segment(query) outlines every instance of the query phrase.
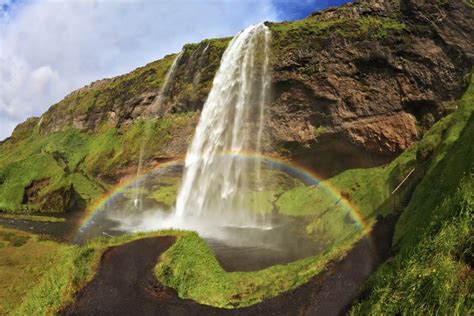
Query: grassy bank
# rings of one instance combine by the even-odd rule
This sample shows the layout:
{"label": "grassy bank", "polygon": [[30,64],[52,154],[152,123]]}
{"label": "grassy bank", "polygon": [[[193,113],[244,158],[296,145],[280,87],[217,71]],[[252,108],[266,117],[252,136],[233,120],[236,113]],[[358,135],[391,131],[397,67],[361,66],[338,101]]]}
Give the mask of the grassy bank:
{"label": "grassy bank", "polygon": [[48,216],[38,215],[17,214],[0,213],[0,218],[12,219],[21,220],[25,220],[43,222],[49,222],[54,223],[65,222],[65,218]]}
{"label": "grassy bank", "polygon": [[341,259],[357,240],[359,236],[354,236],[339,245],[333,247],[322,255],[301,260],[285,265],[277,265],[261,270],[253,272],[227,272],[222,269],[214,255],[205,242],[195,232],[180,236],[174,245],[162,255],[155,271],[157,278],[165,285],[176,289],[180,298],[192,299],[200,303],[223,308],[232,308],[248,306],[259,302],[295,288],[307,282],[312,276],[323,271],[328,261]]}
{"label": "grassy bank", "polygon": [[50,241],[42,241],[35,235],[10,229],[0,227],[0,315],[6,315],[12,313],[21,303],[31,288],[37,286],[47,271],[61,262],[68,256],[71,251],[72,247],[60,244]]}
{"label": "grassy bank", "polygon": [[427,174],[416,190],[409,205],[402,214],[397,224],[394,239],[394,247],[398,250],[398,254],[386,262],[365,285],[363,298],[352,308],[352,314],[420,314],[428,315],[435,314],[468,315],[474,312],[472,292],[474,285],[474,278],[472,272],[473,244],[474,176],[474,114],[474,86],[472,82],[460,105],[459,110],[437,123],[419,145],[419,156],[425,151],[431,152],[432,157]]}
{"label": "grassy bank", "polygon": [[[383,216],[393,211],[392,206],[384,204],[391,192],[413,168],[429,162],[430,166],[427,174],[417,190],[409,206],[402,215],[395,234],[396,243],[411,254],[411,259],[403,263],[408,271],[399,266],[391,271],[395,289],[388,284],[386,268],[381,269],[372,284],[376,284],[376,291],[383,293],[382,297],[391,301],[398,299],[394,306],[405,312],[411,307],[407,302],[417,303],[413,297],[411,301],[405,301],[404,290],[431,299],[437,296],[430,284],[445,288],[444,292],[450,292],[456,283],[442,278],[439,284],[434,277],[427,286],[421,278],[429,272],[430,256],[443,266],[433,267],[434,271],[462,282],[457,292],[464,301],[467,289],[473,286],[469,268],[461,263],[452,264],[445,258],[438,258],[437,245],[444,245],[444,250],[453,255],[472,257],[467,239],[471,233],[472,222],[466,222],[467,218],[472,219],[472,159],[474,138],[472,134],[474,126],[471,116],[473,107],[472,96],[474,89],[472,84],[457,111],[435,124],[422,140],[411,147],[389,165],[375,168],[347,170],[315,187],[297,187],[286,191],[277,202],[281,212],[293,216],[304,216],[308,221],[307,232],[326,239],[334,245],[323,255],[254,272],[240,273],[228,273],[223,270],[203,241],[196,235],[189,235],[179,239],[162,257],[155,271],[160,282],[177,290],[180,297],[189,298],[204,304],[228,308],[251,305],[296,287],[323,270],[329,261],[340,259],[358,238],[360,230],[353,221],[346,221],[348,210],[337,200],[344,198],[360,211],[369,227],[377,215]],[[416,241],[433,229],[444,229],[438,237],[432,236],[417,247]],[[448,228],[448,219],[456,214],[456,209],[464,216],[458,224],[455,220]],[[365,305],[361,303],[355,310],[362,311],[378,303],[370,302]],[[385,305],[381,302],[379,306],[370,310],[376,313],[386,312]],[[463,251],[452,248],[456,242],[461,243],[458,248],[464,247]],[[400,275],[405,275],[405,283],[398,282]],[[449,309],[449,300],[439,303]],[[390,291],[397,289],[399,296],[393,296]],[[433,183],[440,184],[433,189]],[[448,197],[457,201],[449,202]],[[406,306],[406,311],[399,306]]]}
{"label": "grassy bank", "polygon": [[361,221],[363,226],[370,226],[372,221],[379,215],[384,215],[390,213],[393,205],[384,205],[393,190],[413,168],[422,163],[417,158],[418,144],[414,144],[388,165],[379,167],[362,169],[354,169],[348,170],[322,182],[316,186],[300,186],[283,191],[275,203],[281,214],[302,218],[306,223],[306,232],[313,237],[330,244],[334,243],[346,238],[355,232],[361,229]]}
{"label": "grassy bank", "polygon": [[[141,233],[108,239],[104,238],[94,240],[83,246],[67,246],[48,241],[39,241],[38,237],[31,235],[30,242],[14,250],[16,254],[11,258],[18,258],[17,268],[7,267],[6,271],[0,270],[5,276],[5,283],[6,287],[5,296],[9,305],[4,308],[6,312],[17,315],[47,315],[54,314],[73,300],[75,293],[91,280],[97,270],[102,253],[109,247],[118,245],[141,238],[153,236],[170,235],[180,235],[186,233],[178,231],[159,231],[161,232]],[[19,287],[18,293],[22,292],[22,296],[12,296],[10,288]],[[20,279],[13,282],[9,281],[7,274],[19,276]],[[11,253],[4,259],[2,252],[1,260],[10,260]],[[24,233],[14,232],[18,234]],[[0,249],[0,253],[4,250]]]}

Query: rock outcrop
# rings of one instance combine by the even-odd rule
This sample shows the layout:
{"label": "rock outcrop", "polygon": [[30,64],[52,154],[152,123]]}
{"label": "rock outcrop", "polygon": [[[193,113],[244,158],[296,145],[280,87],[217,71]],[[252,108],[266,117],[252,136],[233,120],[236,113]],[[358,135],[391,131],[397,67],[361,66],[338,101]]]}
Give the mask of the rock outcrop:
{"label": "rock outcrop", "polygon": [[468,84],[466,77],[471,70],[473,59],[474,9],[462,1],[445,1],[399,1],[364,1],[316,13],[302,22],[275,24],[273,70],[275,93],[269,108],[271,114],[269,134],[277,147],[287,149],[283,153],[318,170],[322,174],[330,176],[347,168],[371,166],[388,162],[418,139],[422,132],[447,113],[451,101],[459,99]]}
{"label": "rock outcrop", "polygon": [[[266,154],[294,160],[315,170],[323,177],[329,177],[350,168],[375,166],[387,163],[420,138],[424,131],[453,108],[467,86],[474,58],[474,8],[466,1],[390,0],[363,0],[315,13],[303,20],[278,23],[266,22],[272,31],[272,93],[266,105],[263,149]],[[71,173],[66,175],[74,183],[76,175],[93,182],[97,180],[102,188],[136,172],[140,148],[146,135],[148,141],[144,158],[144,168],[151,168],[164,161],[184,157],[223,53],[230,38],[206,40],[197,44],[185,45],[176,63],[176,71],[165,90],[159,95],[167,72],[177,55],[170,55],[117,78],[100,80],[73,92],[38,118],[30,119],[17,127],[11,138],[0,144],[2,152],[15,151],[22,152],[21,147],[39,140],[61,142],[61,148],[39,149],[23,160],[24,166],[12,160],[11,155],[0,154],[0,177],[6,186],[14,175],[13,169],[36,164],[27,159],[49,159],[52,152],[61,152]],[[58,175],[39,172],[29,174],[14,185],[26,187],[35,181]],[[87,191],[83,183],[76,186],[80,195]],[[161,102],[159,111],[150,111],[159,98]],[[74,150],[66,147],[74,144]]]}
{"label": "rock outcrop", "polygon": [[[389,1],[369,0],[317,12],[302,21],[275,23],[268,23],[273,33],[272,67],[274,94],[268,105],[266,150],[269,154],[284,156],[314,168],[325,176],[331,176],[347,168],[372,166],[387,163],[420,137],[420,133],[447,113],[445,103],[459,98],[467,84],[466,77],[472,64],[474,53],[471,43],[474,32],[473,9],[462,1],[449,1],[443,2],[415,0]],[[96,130],[106,122],[111,126],[120,127],[127,126],[137,119],[150,116],[149,107],[156,99],[166,71],[176,55],[171,55],[124,76],[98,81],[73,93],[45,113],[40,130],[45,133],[71,127],[84,131]],[[221,56],[229,39],[204,41],[198,44],[186,45],[179,60],[175,77],[164,96],[163,113],[199,111],[204,103]],[[182,135],[179,139],[183,143],[179,151],[163,152],[163,156],[184,156],[189,135]],[[193,129],[188,129],[182,133],[192,133]]]}

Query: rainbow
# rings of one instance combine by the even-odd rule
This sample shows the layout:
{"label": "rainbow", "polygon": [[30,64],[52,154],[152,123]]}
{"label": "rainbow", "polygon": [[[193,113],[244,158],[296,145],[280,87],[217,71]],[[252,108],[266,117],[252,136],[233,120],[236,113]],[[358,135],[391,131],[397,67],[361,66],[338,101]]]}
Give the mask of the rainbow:
{"label": "rainbow", "polygon": [[149,170],[145,173],[138,175],[134,177],[127,178],[111,188],[101,196],[92,202],[92,203],[85,211],[83,215],[79,220],[79,231],[81,231],[88,227],[93,222],[95,217],[107,204],[115,199],[128,190],[133,185],[142,181],[151,174],[156,171],[164,168],[170,166],[175,165],[183,161],[182,159],[177,159],[162,163],[155,168]]}
{"label": "rainbow", "polygon": [[[300,179],[308,185],[322,188],[334,197],[335,205],[340,205],[343,209],[348,211],[351,217],[358,227],[360,232],[365,236],[369,236],[371,230],[372,222],[368,221],[358,207],[342,196],[340,190],[328,181],[325,181],[312,170],[300,164],[287,160],[271,156],[257,154],[249,152],[244,152],[237,155],[243,159],[260,159],[266,164],[273,168],[282,170]],[[79,231],[86,229],[90,224],[94,222],[94,217],[110,202],[123,193],[133,185],[143,180],[148,176],[156,171],[172,165],[180,164],[184,163],[183,159],[177,159],[160,164],[157,168],[146,171],[148,172],[128,179],[113,187],[105,194],[98,199],[85,211],[84,215],[79,222]],[[236,153],[223,153],[218,157],[235,157]]]}

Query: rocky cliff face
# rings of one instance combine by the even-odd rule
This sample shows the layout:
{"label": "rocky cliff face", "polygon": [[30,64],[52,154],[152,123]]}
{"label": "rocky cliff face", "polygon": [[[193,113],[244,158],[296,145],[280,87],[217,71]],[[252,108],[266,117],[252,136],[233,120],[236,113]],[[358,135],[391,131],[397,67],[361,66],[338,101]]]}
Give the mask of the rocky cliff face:
{"label": "rocky cliff face", "polygon": [[461,1],[448,1],[443,4],[433,1],[368,1],[319,12],[303,21],[279,24],[274,25],[274,57],[273,61],[275,96],[269,108],[271,114],[270,133],[278,148],[285,148],[288,155],[318,170],[326,175],[332,175],[346,168],[363,167],[386,163],[418,139],[423,131],[446,113],[451,101],[459,99],[467,84],[466,76],[472,65],[474,51],[472,44],[474,30],[473,9]]}
{"label": "rocky cliff face", "polygon": [[[267,103],[264,149],[266,153],[298,161],[318,171],[322,176],[329,177],[349,168],[366,167],[387,163],[419,138],[424,131],[453,108],[467,85],[473,61],[474,8],[465,1],[381,0],[367,0],[319,12],[299,21],[268,24],[272,31],[272,96]],[[149,140],[144,165],[149,168],[163,161],[184,156],[198,120],[200,111],[211,88],[213,78],[229,39],[215,39],[185,46],[177,61],[176,70],[163,93],[160,110],[154,112],[150,110],[158,98],[167,71],[178,55],[170,55],[123,76],[98,81],[72,93],[38,118],[30,119],[16,128],[11,138],[2,144],[0,159],[0,197],[10,191],[5,188],[14,184],[23,189],[42,179],[52,179],[35,196],[45,195],[61,187],[69,188],[88,201],[124,176],[135,173],[140,146],[146,133]],[[22,160],[23,166],[38,165],[30,159],[49,159],[63,171],[53,175],[42,172],[27,173],[16,183],[12,178],[19,162],[14,156],[25,152],[23,146],[29,146],[30,155]],[[90,192],[81,188],[86,180],[95,185],[98,191]],[[0,206],[9,210],[19,203],[11,200]],[[30,146],[40,140],[44,143],[45,148]],[[52,139],[64,141],[60,148]],[[74,150],[67,144],[75,144]]]}

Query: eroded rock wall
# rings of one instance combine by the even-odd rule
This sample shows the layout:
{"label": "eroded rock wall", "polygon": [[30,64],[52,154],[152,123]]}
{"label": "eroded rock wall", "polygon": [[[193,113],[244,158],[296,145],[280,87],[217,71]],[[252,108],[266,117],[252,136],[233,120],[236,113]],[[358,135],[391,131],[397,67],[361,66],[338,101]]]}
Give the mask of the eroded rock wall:
{"label": "eroded rock wall", "polygon": [[[365,0],[315,13],[303,20],[278,23],[266,22],[272,31],[271,65],[272,69],[272,92],[266,103],[263,149],[266,154],[294,160],[315,170],[323,177],[330,177],[350,168],[377,166],[389,162],[412,144],[436,121],[451,111],[467,86],[474,59],[474,8],[465,1],[391,0]],[[222,55],[230,39],[205,40],[200,43],[185,45],[176,65],[176,71],[161,96],[161,102],[157,111],[152,110],[160,96],[167,72],[178,54],[170,55],[122,76],[100,80],[73,92],[51,108],[39,118],[32,118],[17,126],[12,136],[0,144],[0,197],[5,199],[4,208],[14,209],[21,204],[23,194],[13,197],[10,188],[25,188],[42,179],[51,178],[76,195],[83,197],[88,204],[104,190],[125,178],[135,175],[142,143],[147,148],[143,170],[151,169],[163,162],[184,157],[199,119],[200,112],[209,92]],[[51,184],[39,191],[37,201],[51,201],[40,192],[56,192]],[[36,166],[45,165],[47,161],[56,164],[55,171],[31,170]],[[68,208],[70,203],[58,201],[40,205],[59,205]],[[63,162],[56,162],[55,151],[66,157]]]}

